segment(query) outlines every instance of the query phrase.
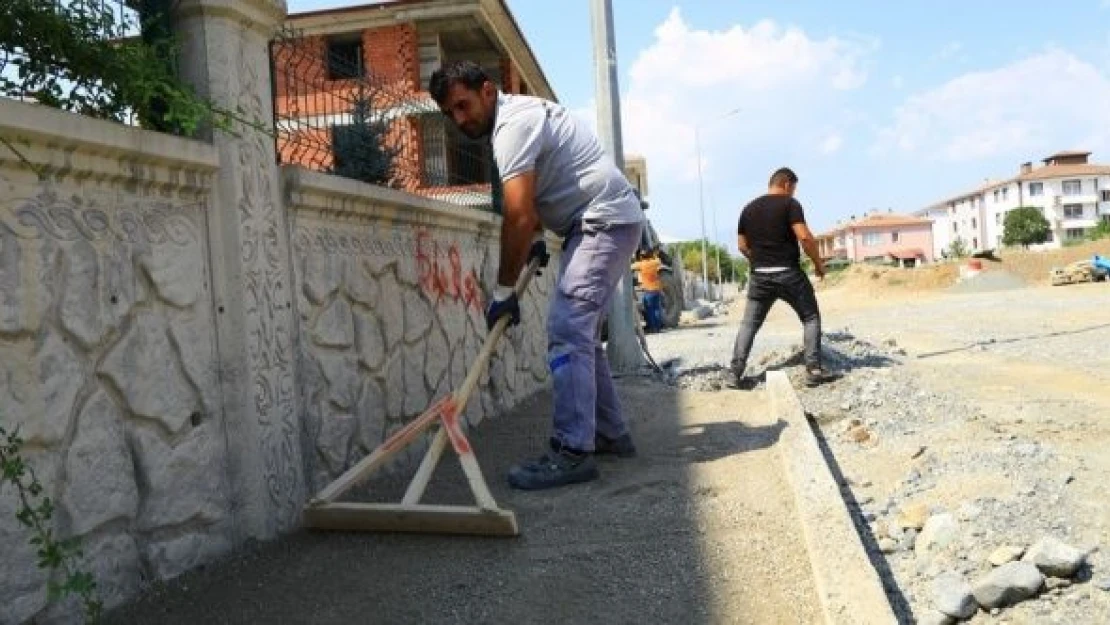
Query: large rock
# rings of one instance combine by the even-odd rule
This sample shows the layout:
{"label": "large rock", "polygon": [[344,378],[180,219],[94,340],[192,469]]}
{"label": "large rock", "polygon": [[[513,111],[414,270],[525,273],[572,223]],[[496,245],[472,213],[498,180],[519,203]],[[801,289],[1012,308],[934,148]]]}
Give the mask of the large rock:
{"label": "large rock", "polygon": [[347,301],[341,297],[334,299],[331,303],[319,316],[312,331],[312,336],[315,343],[320,346],[345,348],[351,346],[354,340],[354,331],[351,307]]}
{"label": "large rock", "polygon": [[933,605],[941,612],[956,619],[967,619],[974,615],[978,608],[971,586],[961,574],[949,572],[940,575],[933,579],[931,586]]}
{"label": "large rock", "polygon": [[41,346],[36,351],[31,340],[20,341],[12,346],[0,344],[0,416],[10,428],[19,427],[21,437],[28,443],[46,446],[59,444],[66,435],[73,416],[77,394],[85,382],[81,360],[63,339],[53,332],[48,332]]}
{"label": "large rock", "polygon": [[987,610],[1010,606],[1035,596],[1044,584],[1044,577],[1034,565],[1026,562],[1010,562],[995,569],[973,585],[973,594],[977,602]]}
{"label": "large rock", "polygon": [[1048,576],[1062,578],[1069,578],[1075,575],[1086,560],[1086,554],[1078,549],[1063,543],[1055,538],[1047,537],[1042,539],[1029,548],[1022,561],[1031,563],[1037,567],[1042,573]]}
{"label": "large rock", "polygon": [[952,514],[944,513],[929,517],[916,541],[914,548],[918,557],[927,557],[945,548],[957,538],[959,533],[959,525]]}
{"label": "large rock", "polygon": [[212,522],[223,518],[226,511],[220,471],[215,470],[223,464],[218,456],[219,445],[211,433],[211,427],[194,428],[176,447],[171,447],[156,433],[145,427],[134,427],[131,432],[132,445],[139,457],[140,481],[144,486],[145,498],[141,505],[138,528],[144,531],[182,524],[188,521]]}
{"label": "large rock", "polygon": [[139,501],[138,490],[134,479],[132,458],[126,441],[121,412],[107,394],[99,390],[88,401],[78,418],[77,432],[66,457],[66,473],[68,480],[62,499],[62,505],[71,521],[72,533],[82,535],[113,519],[120,518],[132,519],[136,515]]}
{"label": "large rock", "polygon": [[895,519],[897,526],[904,529],[910,529],[921,530],[924,526],[929,517],[927,505],[919,502],[906,505],[901,508]]}
{"label": "large rock", "polygon": [[138,314],[128,332],[107,355],[100,369],[122,391],[131,412],[142,417],[158,420],[172,433],[180,432],[197,408],[197,401],[168,338],[166,321],[154,312],[144,311]]}
{"label": "large rock", "polygon": [[996,548],[988,557],[988,562],[993,566],[997,567],[1019,559],[1023,554],[1025,550],[1021,547],[1006,545]]}

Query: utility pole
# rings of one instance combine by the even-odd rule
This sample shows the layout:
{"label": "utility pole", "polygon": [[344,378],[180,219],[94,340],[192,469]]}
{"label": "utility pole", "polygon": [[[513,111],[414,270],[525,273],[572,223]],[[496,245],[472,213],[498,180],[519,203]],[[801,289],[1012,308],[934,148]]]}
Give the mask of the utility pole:
{"label": "utility pole", "polygon": [[706,291],[706,299],[711,301],[710,292],[710,286],[708,276],[708,258],[704,195],[700,143],[700,132],[698,126],[695,126],[695,147],[699,188],[699,201],[702,242],[702,265],[703,281]]}
{"label": "utility pole", "polygon": [[[711,299],[710,294],[711,289],[708,277],[708,265],[707,244],[703,174],[702,173],[702,158],[700,146],[700,128],[703,123],[697,123],[694,127],[695,154],[697,161],[697,169],[699,193],[699,203],[701,219],[702,241],[702,264],[703,280],[705,284],[707,299]],[[726,118],[741,112],[742,108],[736,108],[710,121],[715,121]],[[720,259],[718,251],[717,261],[719,281],[720,281]],[[714,212],[714,230],[716,230],[716,217]],[[714,236],[715,242],[717,238],[716,232]]]}
{"label": "utility pole", "polygon": [[[613,13],[610,0],[591,0],[591,11],[595,61],[598,122],[598,132],[603,147],[610,155],[619,170],[624,173],[624,160],[620,118],[620,109],[615,38],[613,26]],[[640,347],[635,325],[637,321],[633,301],[634,295],[629,257],[622,278],[610,302],[608,314],[608,339],[607,352],[610,368],[613,373],[623,374],[637,373],[647,364]]]}

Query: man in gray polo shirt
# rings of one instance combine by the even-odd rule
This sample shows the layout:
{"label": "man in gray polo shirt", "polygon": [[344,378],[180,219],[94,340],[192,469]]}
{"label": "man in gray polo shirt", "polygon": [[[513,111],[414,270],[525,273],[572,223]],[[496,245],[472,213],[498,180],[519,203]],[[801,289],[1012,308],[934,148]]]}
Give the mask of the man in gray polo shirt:
{"label": "man in gray polo shirt", "polygon": [[644,216],[630,183],[604,153],[596,136],[562,106],[540,98],[501,93],[479,65],[464,61],[449,63],[432,74],[429,91],[445,115],[470,138],[489,137],[500,181],[503,217],[498,278],[486,315],[490,328],[502,315],[510,315],[512,325],[519,322],[519,304],[511,286],[533,255],[545,256],[542,239],[533,243],[533,234],[542,226],[564,238],[563,253],[548,318],[548,363],[553,378],[555,397],[554,426],[549,451],[536,460],[513,466],[508,475],[510,485],[523,489],[540,489],[593,480],[599,476],[593,454],[611,453],[626,458],[636,453],[622,414],[600,338],[600,323],[620,278],[629,270],[629,263],[640,239]]}

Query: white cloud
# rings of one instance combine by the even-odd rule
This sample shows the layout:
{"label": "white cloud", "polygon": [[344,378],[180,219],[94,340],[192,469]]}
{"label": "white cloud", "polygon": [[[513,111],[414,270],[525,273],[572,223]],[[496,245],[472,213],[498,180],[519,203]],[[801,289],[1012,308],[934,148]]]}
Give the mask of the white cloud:
{"label": "white cloud", "polygon": [[953,58],[962,50],[963,46],[960,42],[949,42],[938,52],[937,57],[939,61],[948,60]]}
{"label": "white cloud", "polygon": [[823,140],[820,146],[820,151],[824,154],[831,154],[837,152],[842,147],[843,141],[842,136],[837,133],[832,133]]}
{"label": "white cloud", "polygon": [[[745,147],[772,141],[781,146],[796,141],[799,151],[811,151],[826,138],[828,124],[834,123],[845,93],[862,86],[867,78],[865,60],[878,44],[873,41],[852,41],[831,37],[817,40],[800,29],[765,20],[748,27],[737,24],[721,30],[699,30],[691,27],[676,7],[655,31],[655,40],[635,58],[629,70],[630,78],[622,104],[625,149],[646,156],[653,181],[692,181],[697,178],[694,139],[695,124],[701,128],[702,165],[707,179],[714,175],[716,163],[729,163],[745,153]],[[742,112],[721,118],[739,107]]]}
{"label": "white cloud", "polygon": [[911,96],[895,111],[893,122],[881,130],[875,149],[877,154],[904,153],[929,159],[957,162],[1007,155],[1017,159],[1041,152],[1069,148],[1093,149],[1105,145],[1110,137],[1110,118],[1098,103],[1110,100],[1110,76],[1066,51],[1049,50],[994,70],[964,74],[932,90]]}

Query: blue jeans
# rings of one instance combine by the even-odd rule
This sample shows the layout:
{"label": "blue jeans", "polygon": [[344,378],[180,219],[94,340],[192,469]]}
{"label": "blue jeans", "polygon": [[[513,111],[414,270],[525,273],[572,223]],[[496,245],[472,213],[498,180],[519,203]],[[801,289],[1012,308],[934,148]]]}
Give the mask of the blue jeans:
{"label": "blue jeans", "polygon": [[642,299],[645,315],[645,320],[648,331],[656,331],[662,329],[665,323],[662,308],[662,294],[659,292],[648,291],[643,294]]}
{"label": "blue jeans", "polygon": [[548,362],[553,378],[555,411],[553,437],[566,447],[583,452],[593,452],[595,433],[614,440],[628,432],[600,336],[601,323],[620,279],[629,273],[630,262],[641,236],[642,224],[603,225],[583,224],[582,231],[576,230],[566,238],[554,294],[550,306],[548,321]]}

